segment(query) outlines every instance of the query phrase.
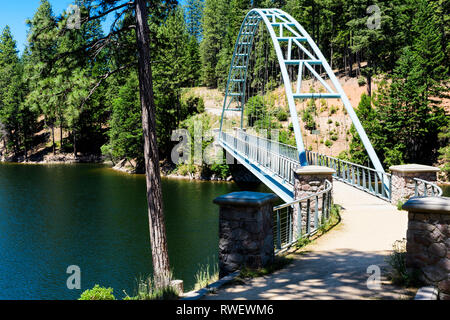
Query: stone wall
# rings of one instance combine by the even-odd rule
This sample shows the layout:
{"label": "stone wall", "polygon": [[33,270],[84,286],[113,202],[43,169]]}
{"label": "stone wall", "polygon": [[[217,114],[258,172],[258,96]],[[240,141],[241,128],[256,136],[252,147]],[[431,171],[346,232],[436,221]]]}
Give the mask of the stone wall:
{"label": "stone wall", "polygon": [[[333,179],[332,175],[336,172],[332,169],[319,166],[310,166],[306,167],[302,167],[294,172],[295,183],[294,186],[294,199],[300,199],[317,193],[326,189],[326,180],[332,183]],[[294,207],[293,224],[293,229],[294,237],[298,238],[307,231],[307,203],[302,201],[300,211],[298,206]],[[310,231],[315,227],[315,216],[316,200],[314,196],[310,201],[310,212],[309,219]],[[320,195],[317,202],[319,213],[322,212],[323,202],[323,195]],[[321,217],[319,214],[319,224]],[[300,229],[299,222],[301,225],[301,231]]]}
{"label": "stone wall", "polygon": [[[415,185],[414,178],[418,178],[426,181],[433,182],[437,182],[437,173],[441,169],[430,166],[411,164],[406,165],[402,165],[389,167],[392,173],[391,192],[391,203],[395,205],[400,201],[404,202],[410,198],[415,196]],[[424,188],[423,183],[419,183],[418,188],[419,194],[423,194]]]}
{"label": "stone wall", "polygon": [[407,242],[406,267],[412,274],[417,273],[423,282],[436,286],[439,290],[440,298],[446,300],[450,300],[450,198],[441,198],[430,197],[426,198],[412,198],[405,203],[403,208],[409,211],[408,215],[409,219],[408,223]]}
{"label": "stone wall", "polygon": [[253,269],[261,268],[273,262],[274,254],[273,221],[273,202],[277,199],[276,195],[252,192],[236,192],[216,198],[213,202],[220,206],[219,221],[219,276],[223,277],[239,269],[244,266]]}

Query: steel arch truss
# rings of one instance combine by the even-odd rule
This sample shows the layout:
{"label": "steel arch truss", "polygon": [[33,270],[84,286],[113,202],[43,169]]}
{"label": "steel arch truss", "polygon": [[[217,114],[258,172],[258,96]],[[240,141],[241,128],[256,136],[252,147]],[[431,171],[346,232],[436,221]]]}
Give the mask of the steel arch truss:
{"label": "steel arch truss", "polygon": [[[271,37],[278,60],[284,84],[298,151],[300,164],[304,167],[308,165],[301,132],[295,103],[295,99],[330,99],[341,99],[363,143],[376,170],[385,172],[349,100],[329,65],[313,40],[300,24],[290,15],[279,9],[252,9],[246,16],[242,24],[235,46],[230,68],[223,107],[220,131],[222,131],[225,111],[235,111],[241,113],[241,128],[243,127],[244,111],[248,67],[254,40],[261,22],[263,22]],[[306,71],[321,83],[326,92],[320,93],[302,93],[302,79]],[[327,76],[331,81],[331,87],[313,67],[318,65],[322,66]],[[296,66],[296,77],[288,72],[288,67]],[[299,59],[297,52],[302,52],[303,59]],[[280,43],[288,43],[283,45]]]}

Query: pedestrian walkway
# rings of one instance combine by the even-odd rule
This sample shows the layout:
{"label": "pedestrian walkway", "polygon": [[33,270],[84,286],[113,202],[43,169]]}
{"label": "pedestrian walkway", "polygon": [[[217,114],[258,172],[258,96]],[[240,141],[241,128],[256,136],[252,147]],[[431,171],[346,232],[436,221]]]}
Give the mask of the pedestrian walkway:
{"label": "pedestrian walkway", "polygon": [[[407,212],[398,210],[389,203],[341,182],[334,181],[334,202],[344,207],[341,211],[342,222],[333,229],[294,255],[294,262],[284,269],[264,277],[252,279],[243,284],[231,285],[220,290],[215,294],[208,295],[203,299],[216,299],[227,300],[238,299],[245,300],[280,299],[406,299],[408,294],[405,290],[392,286],[386,278],[386,264],[385,259],[389,254],[395,241],[406,237],[407,223]],[[367,271],[368,267],[373,265],[380,266],[382,273],[382,282],[381,289],[368,289],[367,280],[370,275]]]}

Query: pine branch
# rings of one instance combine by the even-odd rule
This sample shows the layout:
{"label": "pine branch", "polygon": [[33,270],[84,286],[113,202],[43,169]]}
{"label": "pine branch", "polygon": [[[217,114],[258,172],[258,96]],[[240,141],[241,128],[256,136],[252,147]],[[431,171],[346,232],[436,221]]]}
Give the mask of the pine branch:
{"label": "pine branch", "polygon": [[90,17],[91,16],[86,17],[88,18],[82,19],[82,23],[84,23],[98,19],[99,19],[109,14],[122,8],[126,7],[130,5],[134,5],[134,1],[130,1],[128,2],[123,4],[112,8],[101,13],[96,16]]}
{"label": "pine branch", "polygon": [[80,114],[83,110],[85,105],[91,97],[103,82],[104,81],[114,74],[121,71],[126,69],[131,66],[136,64],[137,63],[133,62],[122,66],[112,71],[110,71],[103,75],[98,78],[100,79],[90,91],[89,93],[83,101],[80,107]]}

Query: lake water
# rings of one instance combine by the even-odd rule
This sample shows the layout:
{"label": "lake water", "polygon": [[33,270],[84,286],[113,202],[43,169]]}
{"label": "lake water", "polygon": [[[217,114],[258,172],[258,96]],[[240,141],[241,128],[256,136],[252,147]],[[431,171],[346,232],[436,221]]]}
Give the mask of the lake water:
{"label": "lake water", "polygon": [[[40,166],[0,164],[0,299],[77,299],[83,290],[91,288],[96,284],[114,288],[115,297],[122,298],[124,290],[131,295],[134,291],[137,277],[150,274],[152,270],[144,176],[132,176],[116,172],[104,166],[90,165],[72,165]],[[218,242],[218,207],[211,202],[217,196],[238,190],[236,185],[228,183],[198,182],[163,179],[163,190],[170,262],[176,278],[185,280],[185,289],[192,289],[199,264],[213,263],[217,254]],[[80,266],[82,290],[68,290],[66,284],[69,275],[65,272],[70,265]]]}
{"label": "lake water", "polygon": [[[119,173],[101,165],[57,165],[51,166],[0,164],[0,299],[77,299],[84,290],[91,288],[96,284],[114,288],[114,293],[119,299],[124,296],[124,290],[131,295],[134,291],[137,277],[150,275],[152,270],[144,176],[135,176]],[[185,280],[185,290],[192,289],[199,265],[213,264],[217,256],[218,240],[218,207],[211,202],[217,196],[238,190],[236,184],[163,179],[163,191],[170,261],[176,278]],[[67,290],[67,266],[76,265],[81,269],[81,290]],[[450,186],[443,188],[445,195],[450,196]],[[267,188],[261,187],[259,191],[268,192]]]}

